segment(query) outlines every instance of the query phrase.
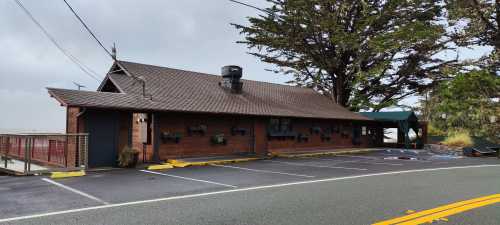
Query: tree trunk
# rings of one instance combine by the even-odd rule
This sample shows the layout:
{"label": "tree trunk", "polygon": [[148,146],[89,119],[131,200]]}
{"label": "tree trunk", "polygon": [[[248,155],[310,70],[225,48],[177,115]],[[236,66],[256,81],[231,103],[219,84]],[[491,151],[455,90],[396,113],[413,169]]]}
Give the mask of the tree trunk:
{"label": "tree trunk", "polygon": [[336,80],[335,86],[336,92],[336,97],[335,102],[340,105],[345,106],[346,106],[344,103],[344,95],[345,97],[344,88],[344,77],[343,75],[339,75]]}

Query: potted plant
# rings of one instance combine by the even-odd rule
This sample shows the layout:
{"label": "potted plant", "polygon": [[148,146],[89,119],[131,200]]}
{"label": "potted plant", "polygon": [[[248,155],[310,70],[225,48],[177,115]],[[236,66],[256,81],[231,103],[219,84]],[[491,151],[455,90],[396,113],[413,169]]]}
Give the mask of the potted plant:
{"label": "potted plant", "polygon": [[217,134],[213,136],[212,135],[211,142],[212,140],[212,144],[220,144],[224,145],[228,142],[227,141],[223,133],[219,133],[221,134]]}
{"label": "potted plant", "polygon": [[134,149],[129,146],[125,146],[119,154],[118,162],[120,167],[129,168],[133,168],[137,165],[138,161],[139,151],[138,151]]}

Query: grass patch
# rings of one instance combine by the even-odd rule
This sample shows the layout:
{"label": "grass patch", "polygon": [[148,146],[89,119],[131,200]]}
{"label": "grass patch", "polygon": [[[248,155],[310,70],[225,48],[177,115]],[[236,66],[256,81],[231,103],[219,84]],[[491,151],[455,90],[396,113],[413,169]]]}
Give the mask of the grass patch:
{"label": "grass patch", "polygon": [[444,141],[440,142],[443,144],[452,147],[469,147],[473,145],[474,144],[473,141],[468,132],[462,131],[458,131],[449,134]]}

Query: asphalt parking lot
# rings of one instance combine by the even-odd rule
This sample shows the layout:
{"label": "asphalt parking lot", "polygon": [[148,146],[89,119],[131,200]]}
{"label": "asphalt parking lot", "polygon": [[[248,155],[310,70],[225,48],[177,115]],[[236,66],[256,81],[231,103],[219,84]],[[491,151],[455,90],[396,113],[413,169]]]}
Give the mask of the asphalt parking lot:
{"label": "asphalt parking lot", "polygon": [[104,205],[199,194],[230,190],[313,181],[324,179],[341,178],[367,175],[441,168],[463,167],[479,165],[500,165],[500,160],[493,158],[458,158],[409,152],[389,151],[381,151],[366,154],[301,158],[282,158],[263,160],[232,164],[201,166],[150,171],[137,169],[124,169],[101,172],[90,172],[87,176],[55,180],[40,176],[24,177],[14,177],[0,176],[0,223],[3,219],[64,210]]}

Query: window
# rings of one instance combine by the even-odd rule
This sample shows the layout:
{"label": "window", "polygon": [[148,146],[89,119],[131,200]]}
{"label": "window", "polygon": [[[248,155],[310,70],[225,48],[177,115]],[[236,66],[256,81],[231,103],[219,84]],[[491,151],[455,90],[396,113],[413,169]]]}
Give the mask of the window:
{"label": "window", "polygon": [[275,132],[284,132],[291,131],[292,129],[291,123],[291,119],[285,118],[274,118],[270,120],[269,127],[270,131]]}
{"label": "window", "polygon": [[270,122],[269,127],[270,131],[277,132],[280,130],[280,123],[279,119],[271,119]]}
{"label": "window", "polygon": [[363,136],[366,135],[367,135],[367,127],[366,126],[362,126],[362,132],[361,132]]}
{"label": "window", "polygon": [[281,119],[280,122],[280,130],[283,131],[291,131],[291,120],[289,119]]}

